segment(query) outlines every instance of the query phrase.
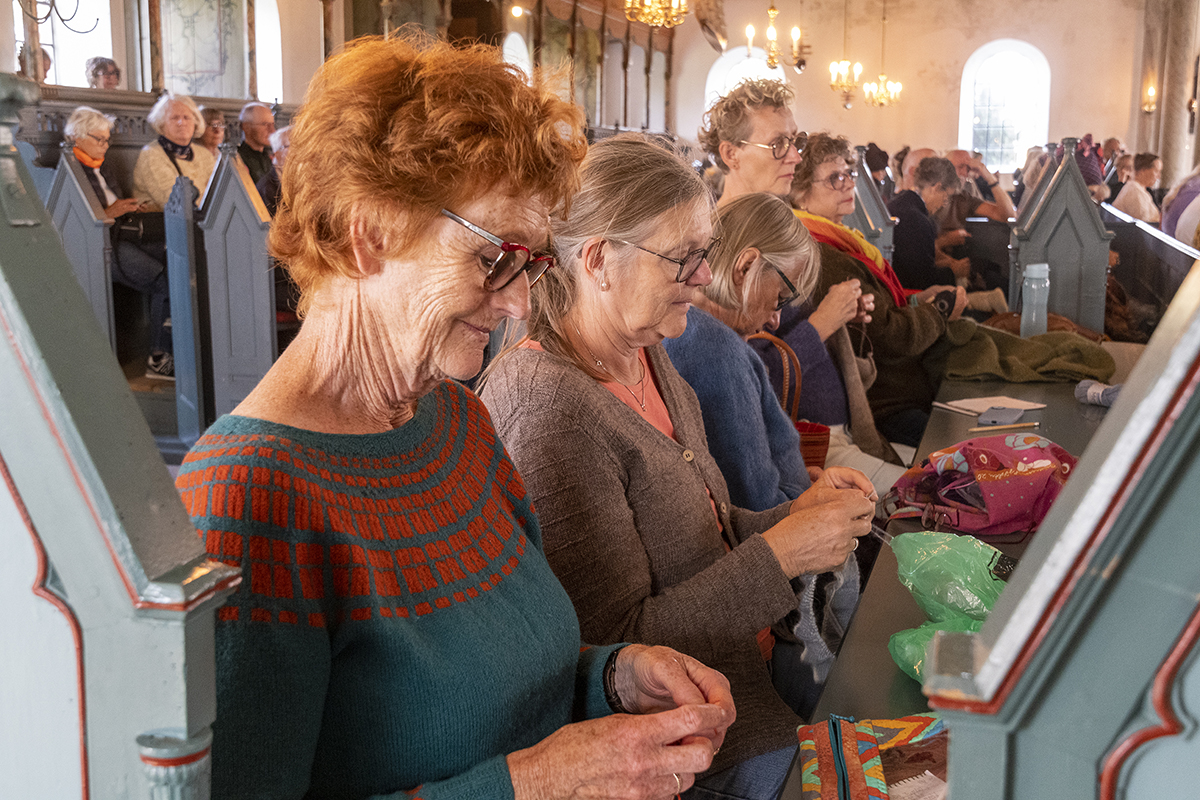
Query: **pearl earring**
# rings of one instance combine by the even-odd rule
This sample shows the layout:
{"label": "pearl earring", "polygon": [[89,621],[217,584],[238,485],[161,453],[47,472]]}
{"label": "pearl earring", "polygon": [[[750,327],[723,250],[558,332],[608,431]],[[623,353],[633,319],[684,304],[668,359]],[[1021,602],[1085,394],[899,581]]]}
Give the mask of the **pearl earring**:
{"label": "pearl earring", "polygon": [[600,283],[600,287],[601,291],[608,291],[609,287],[607,280],[602,279]]}

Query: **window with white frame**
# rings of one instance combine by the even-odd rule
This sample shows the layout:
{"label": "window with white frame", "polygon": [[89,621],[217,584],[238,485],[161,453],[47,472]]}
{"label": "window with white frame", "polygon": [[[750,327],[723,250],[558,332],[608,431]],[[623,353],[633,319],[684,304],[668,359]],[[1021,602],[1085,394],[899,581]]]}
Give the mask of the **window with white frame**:
{"label": "window with white frame", "polygon": [[765,50],[756,47],[748,53],[746,47],[731,47],[717,59],[709,71],[705,87],[705,109],[709,108],[718,100],[744,81],[755,79],[771,79],[788,83],[786,72],[779,65],[773,69],[767,66]]}
{"label": "window with white frame", "polygon": [[[65,2],[61,5],[26,0],[26,8],[32,7],[39,19],[38,32],[41,46],[52,59],[45,83],[81,87],[87,87],[86,61],[93,56],[112,57],[112,37],[110,0],[79,0],[78,5],[73,2]],[[16,45],[15,52],[19,53],[24,41],[24,13],[18,0],[13,0],[12,7]],[[21,65],[14,65],[18,71]]]}
{"label": "window with white frame", "polygon": [[993,170],[1009,172],[1023,165],[1028,147],[1047,143],[1051,76],[1047,59],[1038,49],[1029,43],[1013,39],[1000,39],[985,44],[972,54],[964,67],[960,93],[959,148],[982,152],[982,160]]}

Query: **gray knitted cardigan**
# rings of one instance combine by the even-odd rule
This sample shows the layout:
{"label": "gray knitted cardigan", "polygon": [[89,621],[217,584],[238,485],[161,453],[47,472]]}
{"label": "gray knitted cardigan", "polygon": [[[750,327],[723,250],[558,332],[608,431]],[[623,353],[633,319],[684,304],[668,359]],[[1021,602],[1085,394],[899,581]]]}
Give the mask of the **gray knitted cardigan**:
{"label": "gray knitted cardigan", "polygon": [[[678,441],[669,439],[574,365],[541,350],[519,349],[500,358],[482,394],[498,432],[529,489],[541,525],[545,554],[575,604],[584,641],[601,644],[625,641],[672,646],[723,672],[731,683],[738,715],[712,768],[716,772],[746,759],[796,743],[795,729],[802,722],[777,695],[756,642],[756,632],[777,622],[797,606],[797,596],[765,540],[759,534],[787,515],[788,504],[757,513],[731,506],[724,479],[708,451],[700,407],[694,392],[675,370],[661,345],[646,349]],[[718,529],[705,487],[716,504],[725,534]]]}

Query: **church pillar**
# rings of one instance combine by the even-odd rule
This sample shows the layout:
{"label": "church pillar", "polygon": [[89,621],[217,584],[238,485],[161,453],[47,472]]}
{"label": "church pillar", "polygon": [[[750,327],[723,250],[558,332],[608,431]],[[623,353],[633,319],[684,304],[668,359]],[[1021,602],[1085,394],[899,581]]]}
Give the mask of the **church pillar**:
{"label": "church pillar", "polygon": [[148,0],[147,7],[148,33],[150,56],[150,70],[151,92],[157,92],[164,88],[162,22],[160,0]]}
{"label": "church pillar", "polygon": [[247,97],[253,100],[258,100],[257,74],[256,27],[256,9],[254,0],[245,0],[246,25],[245,23],[247,56]]}
{"label": "church pillar", "polygon": [[35,0],[22,0],[21,5],[24,28],[24,63],[20,65],[25,74],[40,83],[44,83],[46,76],[43,70],[43,63],[40,57],[40,36],[36,17],[37,9]]}
{"label": "church pillar", "polygon": [[1162,186],[1169,186],[1189,172],[1195,163],[1193,136],[1189,131],[1189,101],[1192,96],[1193,68],[1195,57],[1195,29],[1200,0],[1170,0],[1166,20],[1166,32],[1163,79],[1157,102],[1161,129],[1161,156],[1163,160]]}

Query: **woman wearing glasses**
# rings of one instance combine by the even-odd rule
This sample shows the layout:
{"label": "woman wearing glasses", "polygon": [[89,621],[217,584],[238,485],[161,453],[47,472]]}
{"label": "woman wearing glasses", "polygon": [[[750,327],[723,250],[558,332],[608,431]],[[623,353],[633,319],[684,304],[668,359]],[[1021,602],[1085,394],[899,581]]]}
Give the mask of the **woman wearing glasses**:
{"label": "woman wearing glasses", "polygon": [[[807,379],[799,396],[800,418],[830,427],[830,444],[824,465],[849,467],[864,471],[880,494],[887,491],[902,472],[901,459],[877,429],[863,387],[874,379],[874,365],[868,354],[855,356],[845,323],[865,319],[874,308],[874,296],[855,277],[829,287],[818,304],[805,301],[784,306],[777,317],[768,319],[764,327],[794,352]],[[699,136],[710,154],[727,174],[726,189],[720,200],[722,207],[750,193],[765,192],[783,196],[790,192],[792,175],[809,137],[788,127],[790,92],[783,84],[761,81],[746,83],[715,103]],[[705,422],[710,444],[734,493],[743,480],[732,475],[750,472],[722,453],[727,450],[736,454],[738,445],[718,446],[722,436],[714,416],[707,409]],[[784,374],[782,357],[776,344],[757,340],[751,346],[767,364],[774,391],[782,397],[790,377]],[[746,141],[751,127],[760,135],[776,134],[770,149]],[[746,507],[759,509],[766,498],[759,496],[746,498]],[[762,167],[764,153],[778,164],[774,171]],[[790,177],[782,189],[776,178],[784,173]],[[755,480],[754,485],[761,494],[764,484]],[[780,439],[773,452],[786,446]],[[681,367],[689,381],[694,377]],[[764,463],[758,457],[751,464]],[[768,122],[778,120],[774,128]]]}
{"label": "woman wearing glasses", "polygon": [[524,486],[478,398],[453,381],[477,373],[488,334],[504,318],[528,313],[530,283],[550,262],[534,256],[547,244],[548,209],[571,193],[586,146],[580,112],[502,61],[496,50],[361,39],[320,67],[296,120],[282,180],[284,199],[271,230],[271,251],[287,266],[302,291],[302,330],[257,387],[194,446],[176,483],[211,556],[242,568],[245,580],[219,615],[216,634],[217,705],[212,764],[214,798],[601,797],[668,798],[708,767],[734,715],[728,684],[718,673],[671,649],[638,645],[582,648],[575,610],[543,556],[541,530]]}
{"label": "woman wearing glasses", "polygon": [[[700,777],[692,797],[774,798],[793,754],[799,717],[771,684],[771,628],[799,606],[790,578],[841,567],[866,532],[874,508],[870,484],[855,473],[833,470],[796,500],[757,514],[732,505],[722,474],[706,448],[703,420],[694,392],[673,368],[660,342],[685,332],[690,308],[712,277],[705,259],[713,241],[711,197],[698,176],[675,155],[640,136],[619,136],[593,144],[584,162],[581,190],[572,198],[569,217],[552,221],[557,264],[534,289],[528,339],[496,360],[483,393],[499,432],[524,477],[541,521],[547,557],[575,604],[585,638],[603,643],[630,640],[667,645],[714,665],[730,679],[739,714],[709,775]],[[798,676],[778,674],[785,684]]]}
{"label": "woman wearing glasses", "polygon": [[960,318],[966,303],[966,291],[954,286],[934,286],[917,293],[906,289],[878,249],[840,221],[854,210],[855,177],[847,139],[823,133],[811,136],[794,177],[791,198],[797,214],[820,245],[822,269],[814,297],[818,301],[838,283],[857,278],[865,292],[874,293],[875,308],[865,330],[872,349],[878,375],[866,392],[878,427],[889,441],[918,447],[940,379],[947,326]]}

